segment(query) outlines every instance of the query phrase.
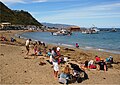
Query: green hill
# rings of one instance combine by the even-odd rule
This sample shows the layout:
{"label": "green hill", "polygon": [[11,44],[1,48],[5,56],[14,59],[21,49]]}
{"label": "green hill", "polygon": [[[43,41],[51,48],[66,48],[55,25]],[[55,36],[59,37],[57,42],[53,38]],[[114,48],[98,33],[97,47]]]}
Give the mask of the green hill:
{"label": "green hill", "polygon": [[31,25],[42,26],[42,24],[38,22],[35,18],[33,18],[31,14],[27,12],[22,10],[20,11],[16,10],[12,10],[10,9],[6,6],[0,1],[0,23],[5,22],[9,22],[15,25]]}

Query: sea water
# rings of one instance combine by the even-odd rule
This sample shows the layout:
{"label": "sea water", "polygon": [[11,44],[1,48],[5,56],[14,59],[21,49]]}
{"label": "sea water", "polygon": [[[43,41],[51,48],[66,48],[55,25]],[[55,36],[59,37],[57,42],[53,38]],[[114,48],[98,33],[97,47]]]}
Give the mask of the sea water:
{"label": "sea water", "polygon": [[96,50],[110,52],[120,54],[120,31],[116,32],[101,32],[101,31],[97,34],[84,34],[80,32],[73,32],[72,35],[68,36],[54,36],[49,32],[30,32],[24,33],[19,36],[21,36],[25,38],[30,38],[35,40],[39,40],[45,42],[45,43],[54,44],[62,45],[71,47],[75,47],[75,43],[78,43],[80,47],[80,48],[85,49],[94,49]]}

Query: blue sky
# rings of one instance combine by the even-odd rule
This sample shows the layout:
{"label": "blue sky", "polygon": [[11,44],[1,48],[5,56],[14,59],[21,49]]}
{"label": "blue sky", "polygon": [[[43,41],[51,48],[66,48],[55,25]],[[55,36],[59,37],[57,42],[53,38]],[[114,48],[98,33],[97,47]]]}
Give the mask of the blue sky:
{"label": "blue sky", "polygon": [[63,24],[67,24],[76,25],[82,27],[91,27],[92,25],[93,24],[98,27],[116,27],[120,28],[120,0],[0,0],[1,1],[7,5],[10,8],[14,10],[24,10],[30,12],[33,16],[35,18],[40,22],[58,23]]}

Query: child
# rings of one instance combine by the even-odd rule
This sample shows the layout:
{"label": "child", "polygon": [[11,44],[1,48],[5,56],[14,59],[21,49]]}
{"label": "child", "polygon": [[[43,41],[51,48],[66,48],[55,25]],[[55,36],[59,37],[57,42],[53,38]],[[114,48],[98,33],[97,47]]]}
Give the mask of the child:
{"label": "child", "polygon": [[37,46],[35,46],[34,49],[34,53],[36,56],[38,51],[37,50]]}
{"label": "child", "polygon": [[79,48],[79,46],[77,42],[76,44],[76,48]]}
{"label": "child", "polygon": [[38,47],[38,55],[41,56],[42,54],[41,49],[42,48]]}

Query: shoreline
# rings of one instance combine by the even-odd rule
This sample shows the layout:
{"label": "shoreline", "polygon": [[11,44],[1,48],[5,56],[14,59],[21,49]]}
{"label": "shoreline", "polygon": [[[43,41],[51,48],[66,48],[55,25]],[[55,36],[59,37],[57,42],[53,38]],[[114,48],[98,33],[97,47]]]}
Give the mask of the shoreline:
{"label": "shoreline", "polygon": [[[63,55],[68,56],[69,56],[69,52],[67,53],[65,53],[64,49],[67,48],[68,48],[72,49],[76,51],[75,54],[71,54],[71,53],[70,51],[71,59],[73,59],[73,61],[78,61],[79,62],[81,60],[83,63],[85,60],[89,60],[94,59],[95,56],[97,55],[104,59],[109,58],[107,57],[111,56],[115,57],[113,56],[117,57],[116,56],[120,59],[120,54],[116,53],[113,53],[103,49],[102,50],[100,49],[89,49],[79,48],[79,49],[73,46],[74,47],[69,47],[72,45],[68,46],[55,43],[51,44],[53,43],[49,43],[45,42],[49,49],[50,48],[51,48],[55,46],[60,46],[63,53]],[[82,54],[83,59],[80,59],[80,60],[78,59],[80,54]],[[29,38],[20,38],[24,41]],[[23,33],[28,32],[30,31],[26,31],[24,32],[20,32]],[[32,40],[35,41],[37,40]],[[75,56],[77,57],[72,57]]]}
{"label": "shoreline", "polygon": [[[92,47],[86,46],[83,47],[82,45],[79,49],[84,50],[89,50],[87,51],[91,50],[96,51],[101,51],[99,52],[103,51],[101,52],[107,52],[115,54],[120,54],[120,51],[117,50],[113,50],[101,48]],[[50,43],[43,41],[44,42],[47,44],[58,45],[65,47],[74,48],[72,49],[77,48],[73,45],[61,43]],[[22,33],[17,34],[17,35],[22,37],[20,38],[27,39],[29,38],[21,36]],[[34,41],[39,41],[37,40],[31,39]]]}
{"label": "shoreline", "polygon": [[[106,54],[113,54],[113,55],[117,55],[120,56],[120,54],[112,53],[107,51],[103,51],[101,49],[84,49],[84,48],[80,48],[79,49],[74,47],[74,46],[72,47],[72,45],[69,46],[67,46],[64,44],[62,46],[61,44],[56,44],[56,43],[54,43],[52,44],[52,43],[47,43],[47,42],[45,42],[48,45],[48,47],[50,46],[51,47],[51,46],[53,47],[53,46],[58,46],[58,45],[63,48],[62,49],[67,48],[67,47],[72,49],[74,49],[78,51],[83,51],[84,52],[85,51],[85,52],[91,52],[94,53],[94,52],[97,52],[97,53],[106,53]],[[23,30],[10,30],[10,32],[7,31],[0,31],[0,34],[2,33],[3,35],[6,35],[7,38],[9,38],[10,41],[10,37],[14,37],[15,39],[17,39],[17,42],[22,43],[22,44],[24,43],[25,44],[25,40],[29,38],[24,38],[22,37],[22,38],[19,38],[14,35],[18,35],[19,36],[19,34],[22,34],[22,33],[29,32],[31,31],[25,30],[24,32]],[[3,33],[7,33],[7,35]],[[36,32],[36,31],[35,32]],[[34,40],[35,41],[35,40]],[[61,45],[61,46],[60,45]],[[104,50],[104,49],[103,50]],[[111,56],[111,55],[110,56]]]}

